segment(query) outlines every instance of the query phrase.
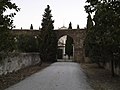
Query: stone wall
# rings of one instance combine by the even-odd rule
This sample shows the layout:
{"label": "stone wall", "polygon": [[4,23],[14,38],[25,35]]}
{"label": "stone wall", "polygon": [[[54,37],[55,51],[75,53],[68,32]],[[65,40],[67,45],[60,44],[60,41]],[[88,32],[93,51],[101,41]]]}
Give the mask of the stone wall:
{"label": "stone wall", "polygon": [[22,53],[20,54],[16,54],[16,55],[5,58],[1,64],[0,65],[0,75],[5,74],[7,74],[9,72],[17,71],[17,70],[30,66],[38,64],[41,60],[40,61],[39,53]]}
{"label": "stone wall", "polygon": [[[82,63],[83,61],[84,63],[84,50],[83,43],[86,36],[86,29],[57,29],[53,31],[56,33],[58,41],[62,36],[67,35],[73,38],[74,44],[73,43],[74,47],[74,52],[73,50],[74,54],[73,56],[74,60],[74,61]],[[12,34],[18,36],[22,34],[30,34],[36,36],[40,33],[41,33],[40,30],[33,30],[27,29],[29,30],[25,29],[27,30],[23,29],[24,30],[19,29],[15,29],[11,31]]]}

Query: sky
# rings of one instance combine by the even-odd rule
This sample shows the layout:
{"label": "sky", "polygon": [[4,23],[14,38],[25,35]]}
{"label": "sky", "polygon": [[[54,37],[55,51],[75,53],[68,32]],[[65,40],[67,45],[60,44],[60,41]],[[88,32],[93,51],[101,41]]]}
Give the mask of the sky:
{"label": "sky", "polygon": [[49,6],[50,4],[50,8],[52,11],[51,13],[53,17],[51,18],[55,21],[54,24],[54,28],[57,29],[63,26],[63,25],[67,27],[68,27],[70,22],[72,23],[72,27],[75,29],[76,29],[78,24],[80,28],[82,28],[86,27],[87,19],[87,15],[84,9],[85,3],[86,0],[12,0],[12,2],[16,3],[16,5],[20,8],[22,9],[18,12],[17,12],[15,17],[14,18],[14,24],[16,27],[16,29],[20,29],[22,26],[22,29],[29,29],[31,24],[33,24],[33,28],[35,29],[39,29],[39,26],[41,29],[42,16],[44,13],[44,11],[48,4]]}

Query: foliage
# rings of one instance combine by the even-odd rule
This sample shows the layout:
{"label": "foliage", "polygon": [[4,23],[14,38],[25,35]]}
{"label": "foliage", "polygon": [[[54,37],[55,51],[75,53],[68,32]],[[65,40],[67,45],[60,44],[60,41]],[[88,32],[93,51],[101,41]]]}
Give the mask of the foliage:
{"label": "foliage", "polygon": [[[86,30],[87,34],[85,41],[84,40],[85,46],[85,55],[88,56],[90,55],[88,54],[91,54],[89,49],[91,48],[90,45],[90,43],[94,42],[92,40],[92,34],[94,33],[90,32],[93,26],[93,24],[92,19],[90,14],[89,12],[87,19],[87,32]],[[91,35],[91,36],[90,37],[90,35]]]}
{"label": "foliage", "polygon": [[39,43],[40,47],[39,45],[40,50],[39,48],[40,54],[42,61],[52,61],[52,62],[56,61],[57,47],[57,40],[55,32],[53,31],[54,27],[53,25],[54,21],[53,22],[52,17],[50,7],[48,4],[47,7],[45,10],[42,21],[41,35],[39,37],[40,45]]}
{"label": "foliage", "polygon": [[72,46],[73,42],[73,39],[69,36],[67,34],[67,37],[65,47],[65,52],[67,56],[68,54],[69,60],[71,55],[72,57],[73,55],[73,44]]}
{"label": "foliage", "polygon": [[90,13],[88,13],[87,22],[87,30],[92,28],[93,27],[93,23]]}
{"label": "foliage", "polygon": [[18,51],[23,52],[38,52],[39,51],[38,48],[38,40],[36,36],[29,35],[23,34],[21,35],[17,38],[17,47]]}
{"label": "foliage", "polygon": [[[9,52],[13,51],[14,47],[14,41],[13,37],[10,33],[10,30],[14,27],[13,24],[13,17],[17,14],[15,13],[11,13],[8,15],[3,14],[8,10],[14,10],[18,12],[20,9],[18,8],[19,7],[14,4],[16,3],[11,3],[11,0],[0,0],[0,53],[6,53],[7,54]],[[1,54],[0,56],[2,56]]]}
{"label": "foliage", "polygon": [[[72,57],[73,55],[73,44],[72,46],[73,42],[73,39],[69,36],[67,34],[67,37],[65,47],[65,54],[68,55],[69,60],[71,55]],[[72,23],[70,21],[68,29],[72,29]]]}
{"label": "foliage", "polygon": [[86,43],[85,48],[90,51],[89,52],[88,54],[91,59],[92,60],[97,62],[98,64],[100,61],[104,62],[111,61],[112,72],[114,75],[114,69],[113,71],[114,66],[114,62],[119,60],[120,56],[120,1],[116,0],[88,0],[86,1],[90,4],[85,6],[86,12],[89,14],[94,12],[95,14],[93,20],[94,24],[92,28],[88,27],[87,38],[86,36],[85,45]]}
{"label": "foliage", "polygon": [[18,12],[20,9],[18,8],[19,7],[14,4],[16,3],[11,3],[11,0],[1,0],[0,3],[0,28],[4,28],[6,31],[6,29],[10,29],[13,28],[13,23],[12,25],[13,21],[13,17],[17,14],[15,13],[11,13],[8,15],[4,15],[4,12],[9,9],[12,10],[14,10]]}

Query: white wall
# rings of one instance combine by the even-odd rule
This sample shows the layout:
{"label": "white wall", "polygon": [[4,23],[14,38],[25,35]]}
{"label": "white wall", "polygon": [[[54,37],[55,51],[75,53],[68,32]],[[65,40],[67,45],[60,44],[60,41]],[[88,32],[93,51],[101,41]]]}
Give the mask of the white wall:
{"label": "white wall", "polygon": [[7,74],[9,72],[17,71],[17,70],[30,66],[38,64],[41,60],[39,56],[39,53],[23,53],[16,55],[13,57],[9,57],[5,58],[1,64],[0,65],[0,75],[5,74]]}

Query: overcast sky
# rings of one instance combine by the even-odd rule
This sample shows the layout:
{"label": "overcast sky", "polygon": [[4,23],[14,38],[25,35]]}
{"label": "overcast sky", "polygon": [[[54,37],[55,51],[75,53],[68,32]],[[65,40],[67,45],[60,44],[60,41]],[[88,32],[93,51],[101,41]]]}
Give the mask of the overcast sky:
{"label": "overcast sky", "polygon": [[41,28],[41,24],[42,16],[44,13],[44,11],[48,4],[49,6],[50,4],[50,7],[52,11],[51,14],[52,12],[53,18],[51,19],[55,20],[54,25],[55,29],[58,29],[58,27],[62,27],[63,25],[67,27],[68,27],[70,21],[71,23],[72,21],[72,26],[73,28],[77,28],[77,24],[79,24],[80,28],[82,28],[86,27],[87,19],[87,15],[84,9],[85,3],[86,0],[12,0],[12,2],[15,2],[17,6],[18,5],[21,9],[17,14],[14,19],[14,24],[18,30],[19,29],[22,27],[24,29],[28,29],[30,28],[30,24],[33,24],[33,28],[36,29],[38,29],[40,25]]}

